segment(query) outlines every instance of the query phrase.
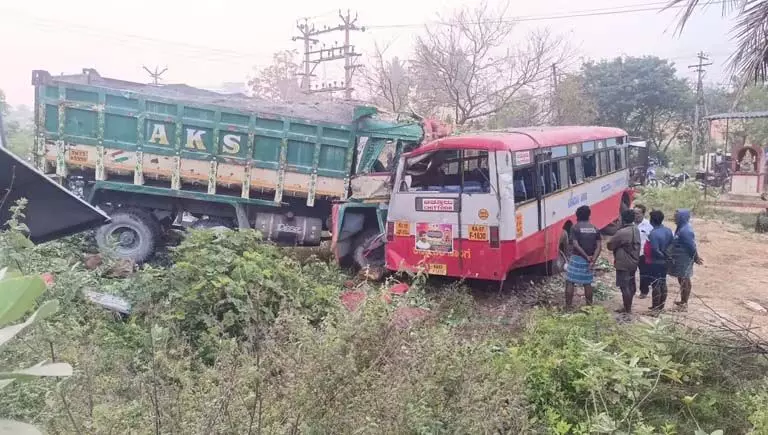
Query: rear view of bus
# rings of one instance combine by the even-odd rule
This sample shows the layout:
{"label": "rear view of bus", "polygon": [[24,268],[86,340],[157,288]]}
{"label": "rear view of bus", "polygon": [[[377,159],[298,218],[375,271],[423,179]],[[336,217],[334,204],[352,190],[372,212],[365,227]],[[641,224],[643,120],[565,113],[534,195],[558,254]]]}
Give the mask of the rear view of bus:
{"label": "rear view of bus", "polygon": [[564,268],[568,249],[568,233],[575,220],[575,209],[582,205],[589,205],[593,208],[592,221],[599,228],[606,227],[616,220],[621,208],[629,206],[631,199],[628,183],[626,133],[620,129],[601,127],[548,127],[444,138],[426,145],[402,157],[399,163],[387,218],[386,266],[389,270],[425,271],[430,274],[503,281],[509,271],[534,264],[549,263],[549,271],[558,272]]}

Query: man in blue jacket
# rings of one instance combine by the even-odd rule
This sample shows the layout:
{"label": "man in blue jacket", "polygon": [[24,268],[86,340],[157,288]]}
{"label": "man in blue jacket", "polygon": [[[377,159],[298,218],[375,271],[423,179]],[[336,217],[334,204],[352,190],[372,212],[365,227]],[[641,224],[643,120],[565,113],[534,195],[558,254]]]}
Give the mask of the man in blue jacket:
{"label": "man in blue jacket", "polygon": [[650,212],[650,223],[653,228],[649,234],[643,257],[646,263],[646,270],[651,282],[652,292],[652,303],[651,310],[656,312],[663,311],[667,296],[667,280],[666,253],[674,238],[672,231],[663,225],[664,215],[662,211],[658,210],[654,210]]}
{"label": "man in blue jacket", "polygon": [[685,209],[678,209],[675,214],[675,222],[677,226],[674,235],[673,243],[674,247],[673,258],[674,263],[672,269],[669,274],[678,278],[681,290],[681,300],[674,303],[683,310],[686,310],[692,287],[691,279],[693,274],[693,263],[700,264],[704,262],[698,254],[694,230],[690,223],[691,214],[689,210]]}

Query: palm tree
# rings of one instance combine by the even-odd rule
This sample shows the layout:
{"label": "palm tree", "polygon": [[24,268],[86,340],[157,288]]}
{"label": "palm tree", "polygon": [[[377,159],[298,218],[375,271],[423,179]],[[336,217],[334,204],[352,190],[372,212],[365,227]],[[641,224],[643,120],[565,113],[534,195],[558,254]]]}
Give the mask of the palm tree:
{"label": "palm tree", "polygon": [[721,3],[723,16],[736,12],[736,22],[732,30],[733,36],[737,43],[737,50],[729,57],[729,67],[734,75],[741,78],[741,85],[746,86],[750,82],[765,83],[768,72],[768,0],[671,0],[665,9],[682,7],[678,24],[678,32],[681,32],[697,7]]}

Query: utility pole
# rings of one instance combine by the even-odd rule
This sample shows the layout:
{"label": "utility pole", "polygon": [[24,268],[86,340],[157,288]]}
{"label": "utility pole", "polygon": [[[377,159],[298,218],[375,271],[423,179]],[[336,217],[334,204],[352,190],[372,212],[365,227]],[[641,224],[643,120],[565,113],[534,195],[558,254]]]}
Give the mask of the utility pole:
{"label": "utility pole", "polygon": [[697,54],[698,60],[698,65],[689,65],[688,68],[697,72],[696,100],[694,116],[694,125],[692,133],[692,143],[691,147],[692,155],[692,161],[693,165],[691,169],[692,171],[696,166],[696,154],[697,148],[700,144],[702,138],[701,117],[705,105],[703,89],[703,78],[705,71],[704,67],[712,65],[712,63],[703,63],[709,60],[706,54],[702,51]]}
{"label": "utility pole", "polygon": [[163,73],[164,73],[169,69],[166,67],[159,71],[159,67],[155,67],[154,71],[150,70],[148,67],[144,66],[143,65],[143,69],[152,77],[154,85],[158,85],[161,77]]}
{"label": "utility pole", "polygon": [[[304,43],[304,67],[302,87],[305,93],[311,93],[343,91],[346,99],[350,99],[353,91],[352,82],[354,72],[359,66],[352,61],[361,54],[355,52],[355,46],[350,44],[350,31],[365,31],[365,27],[358,27],[356,23],[358,18],[356,14],[353,18],[349,9],[344,16],[339,10],[339,17],[342,23],[334,27],[325,26],[321,29],[317,29],[306,20],[297,26],[302,35],[293,38],[294,42],[301,39]],[[314,71],[319,64],[343,59],[345,75],[343,83],[323,83],[312,88],[310,78],[315,76]],[[313,50],[311,46],[318,44],[319,40],[314,37],[338,31],[344,31],[344,43],[339,47],[336,42],[332,47],[328,48],[323,44],[322,48]]]}
{"label": "utility pole", "polygon": [[304,47],[304,63],[303,61],[304,71],[302,74],[301,87],[305,93],[309,93],[311,86],[311,78],[313,75],[314,67],[311,67],[310,58],[310,44],[315,45],[320,41],[311,37],[317,34],[314,25],[310,25],[307,18],[304,18],[304,23],[297,23],[297,27],[302,36],[292,37],[292,41],[302,40]]}

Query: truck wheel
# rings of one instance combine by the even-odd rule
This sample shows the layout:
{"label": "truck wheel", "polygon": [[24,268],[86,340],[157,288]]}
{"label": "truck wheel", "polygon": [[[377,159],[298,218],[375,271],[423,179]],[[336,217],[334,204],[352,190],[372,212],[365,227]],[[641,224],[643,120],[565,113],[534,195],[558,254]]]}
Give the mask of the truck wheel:
{"label": "truck wheel", "polygon": [[102,226],[96,231],[96,240],[100,250],[111,253],[121,259],[127,259],[139,263],[146,261],[153,253],[155,248],[158,223],[148,213],[133,209],[131,210],[119,210],[112,214],[110,223]]}
{"label": "truck wheel", "polygon": [[154,236],[155,243],[158,244],[163,240],[165,232],[161,223],[160,222],[151,211],[145,209],[135,208],[128,208],[124,211],[134,214],[142,219],[150,228]]}
{"label": "truck wheel", "polygon": [[353,258],[356,264],[364,271],[369,270],[370,274],[377,275],[383,274],[383,270],[385,263],[385,244],[369,251],[369,247],[374,240],[381,235],[377,228],[371,228],[361,232],[355,239],[354,244]]}

